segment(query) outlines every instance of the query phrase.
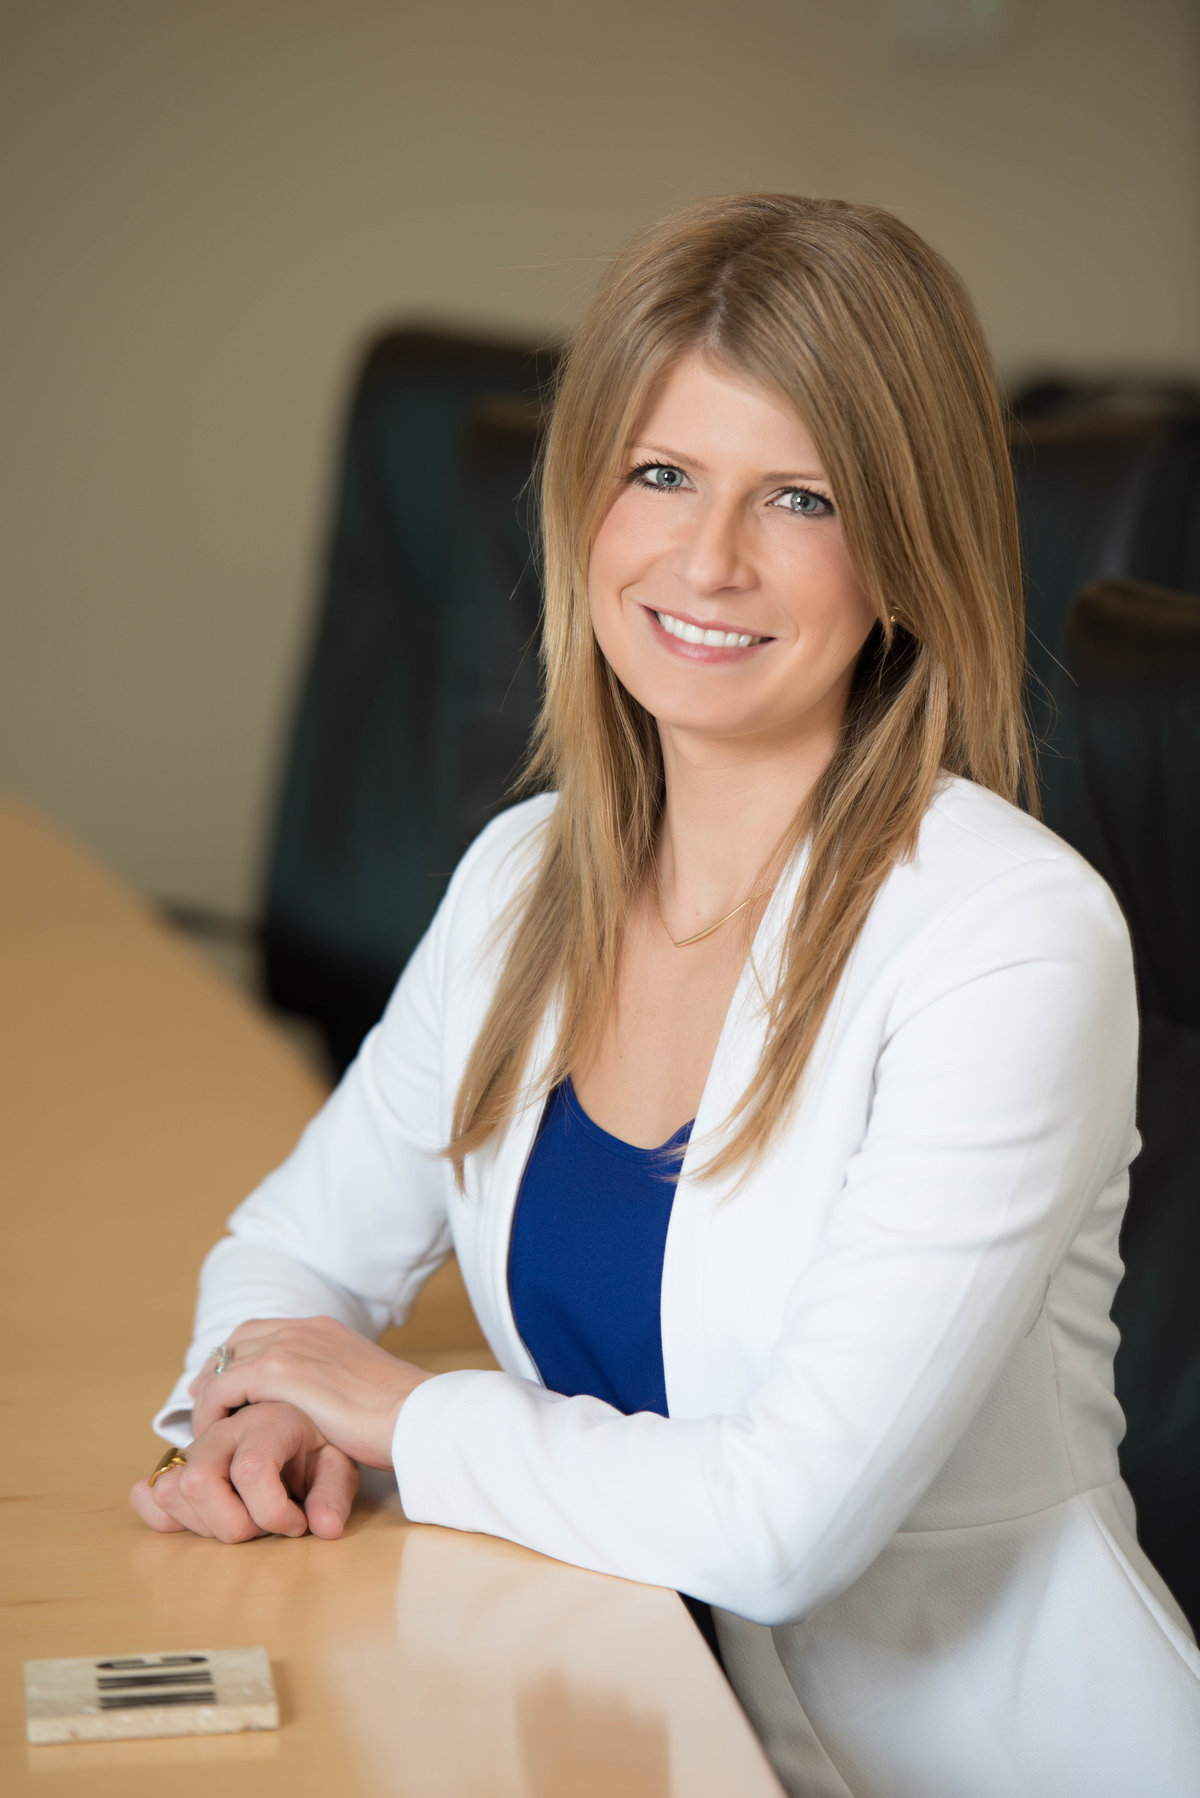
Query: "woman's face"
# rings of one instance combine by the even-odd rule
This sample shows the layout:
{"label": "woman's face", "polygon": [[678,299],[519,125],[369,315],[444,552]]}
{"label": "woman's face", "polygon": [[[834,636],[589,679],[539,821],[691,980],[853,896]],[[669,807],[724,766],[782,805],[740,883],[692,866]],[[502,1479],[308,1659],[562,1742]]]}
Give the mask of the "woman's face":
{"label": "woman's face", "polygon": [[655,717],[666,739],[675,734],[781,747],[827,740],[830,753],[843,715],[854,665],[875,617],[851,563],[826,477],[804,424],[784,401],[737,371],[692,352],[671,369],[641,420],[612,503],[597,532],[590,561],[590,603],[596,640],[623,685]]}

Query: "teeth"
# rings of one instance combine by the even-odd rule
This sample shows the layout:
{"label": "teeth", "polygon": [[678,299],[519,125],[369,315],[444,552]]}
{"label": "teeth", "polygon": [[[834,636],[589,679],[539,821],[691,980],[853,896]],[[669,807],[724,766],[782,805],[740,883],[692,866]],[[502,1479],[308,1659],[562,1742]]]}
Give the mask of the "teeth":
{"label": "teeth", "polygon": [[683,641],[715,647],[746,647],[763,640],[751,634],[702,629],[666,613],[656,612],[655,616],[663,629],[668,633]]}

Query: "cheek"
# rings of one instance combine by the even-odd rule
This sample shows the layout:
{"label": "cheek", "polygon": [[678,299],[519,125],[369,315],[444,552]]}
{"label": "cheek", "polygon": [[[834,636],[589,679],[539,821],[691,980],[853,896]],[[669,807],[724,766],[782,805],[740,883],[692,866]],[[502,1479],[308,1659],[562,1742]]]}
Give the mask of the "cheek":
{"label": "cheek", "polygon": [[812,588],[820,597],[819,608],[828,640],[853,654],[857,653],[876,619],[875,609],[862,586],[843,542],[839,539],[822,546],[814,568]]}
{"label": "cheek", "polygon": [[602,559],[593,555],[589,571],[588,599],[592,632],[601,654],[623,684],[628,684],[629,673],[620,601],[613,588]]}
{"label": "cheek", "polygon": [[616,600],[625,585],[636,576],[640,553],[638,534],[618,500],[609,511],[599,528],[594,539],[590,563],[590,584],[598,599]]}
{"label": "cheek", "polygon": [[847,635],[853,639],[855,652],[860,648],[877,620],[876,610],[851,568],[847,573],[844,587],[843,610]]}
{"label": "cheek", "polygon": [[597,545],[593,550],[589,564],[588,587],[588,599],[593,630],[603,649],[608,653],[607,639],[611,634],[611,628],[616,608],[616,592],[610,567],[601,546]]}
{"label": "cheek", "polygon": [[603,651],[612,661],[619,652],[619,640],[627,608],[623,595],[630,586],[637,582],[647,563],[647,552],[643,534],[631,528],[618,503],[606,517],[595,537],[589,563],[589,599],[593,628]]}

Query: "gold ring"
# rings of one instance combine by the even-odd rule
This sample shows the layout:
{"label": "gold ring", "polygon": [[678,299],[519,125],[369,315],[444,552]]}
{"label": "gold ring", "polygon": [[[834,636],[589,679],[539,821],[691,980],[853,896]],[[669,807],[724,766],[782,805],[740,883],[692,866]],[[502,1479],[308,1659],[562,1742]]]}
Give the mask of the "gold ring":
{"label": "gold ring", "polygon": [[164,1452],[148,1479],[148,1487],[152,1488],[160,1476],[177,1466],[183,1466],[187,1464],[186,1457],[180,1449],[171,1444]]}

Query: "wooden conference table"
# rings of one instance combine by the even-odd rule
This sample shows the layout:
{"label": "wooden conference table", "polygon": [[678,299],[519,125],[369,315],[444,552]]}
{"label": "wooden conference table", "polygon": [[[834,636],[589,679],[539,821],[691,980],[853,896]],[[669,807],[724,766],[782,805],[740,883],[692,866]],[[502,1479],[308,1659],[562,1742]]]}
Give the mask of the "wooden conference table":
{"label": "wooden conference table", "polygon": [[[3,1620],[0,1647],[0,1792],[50,1798],[194,1794],[444,1798],[778,1798],[779,1788],[737,1704],[675,1594],[563,1566],[503,1541],[406,1523],[392,1489],[360,1503],[341,1541],[264,1539],[236,1547],[146,1531],[126,1505],[126,1489],[158,1456],[147,1422],[171,1383],[186,1343],[197,1264],[235,1202],[286,1152],[324,1092],[281,1036],[130,894],[33,813],[0,803],[0,1189],[4,1197],[0,1393],[3,1399]],[[270,1653],[284,1721],[277,1733],[29,1748],[23,1739],[23,1660],[255,1645]],[[389,1341],[435,1369],[491,1364],[452,1267],[431,1281],[412,1321]]]}

